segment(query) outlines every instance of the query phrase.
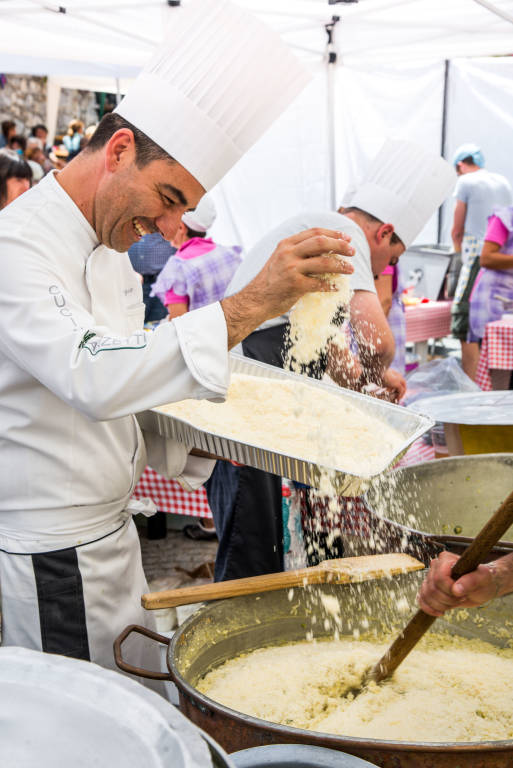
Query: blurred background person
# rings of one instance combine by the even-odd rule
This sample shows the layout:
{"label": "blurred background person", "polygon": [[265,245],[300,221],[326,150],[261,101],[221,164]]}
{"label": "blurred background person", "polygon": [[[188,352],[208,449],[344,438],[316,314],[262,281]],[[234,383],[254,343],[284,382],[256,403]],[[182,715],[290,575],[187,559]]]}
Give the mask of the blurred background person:
{"label": "blurred background person", "polygon": [[12,134],[7,144],[8,148],[17,152],[20,156],[24,156],[26,148],[26,139],[23,135],[19,134]]}
{"label": "blurred background person", "polygon": [[94,134],[97,128],[97,124],[90,124],[85,130],[80,142],[80,149],[83,149],[88,143]]}
{"label": "blurred background person", "polygon": [[63,137],[63,143],[69,153],[68,161],[74,158],[80,151],[82,147],[81,142],[84,137],[84,131],[85,127],[83,121],[76,119],[71,121],[68,125],[67,133]]}
{"label": "blurred background person", "polygon": [[15,152],[5,148],[0,151],[0,209],[4,208],[24,192],[30,188],[32,179],[32,170],[26,161]]}
{"label": "blurred background person", "polygon": [[49,158],[54,167],[58,170],[62,169],[66,166],[69,159],[69,152],[67,148],[62,144],[53,147],[49,154]]}
{"label": "blurred background person", "polygon": [[406,327],[405,308],[402,299],[403,286],[400,280],[400,272],[397,264],[393,259],[375,281],[376,291],[394,338],[395,344],[395,353],[390,367],[404,376],[406,359]]}
{"label": "blurred background person", "polygon": [[479,348],[477,343],[468,340],[469,328],[469,301],[473,286],[480,268],[479,259],[483,245],[489,213],[497,206],[509,206],[513,202],[511,186],[505,176],[487,171],[484,167],[484,158],[479,146],[468,143],[459,147],[453,158],[453,164],[459,177],[454,192],[456,203],[451,234],[455,250],[462,253],[462,266],[455,293],[452,309],[451,333],[461,342],[463,370],[471,379],[475,379],[479,357]]}
{"label": "blurred background person", "polygon": [[0,149],[8,146],[9,139],[16,134],[16,123],[12,120],[9,119],[2,122],[1,124],[0,145]]}
{"label": "blurred background person", "polygon": [[31,130],[31,137],[39,139],[42,143],[42,147],[44,152],[47,157],[51,148],[47,143],[48,139],[48,131],[47,127],[43,124],[36,124]]}
{"label": "blurred background person", "polygon": [[[480,268],[470,299],[469,324],[469,339],[474,342],[480,342],[484,336],[486,324],[500,319],[505,311],[513,311],[513,206],[495,208],[488,221],[488,225],[480,258]],[[513,375],[509,370],[501,371],[503,388],[513,388]]]}
{"label": "blurred background person", "polygon": [[129,248],[128,253],[133,269],[140,275],[143,289],[143,299],[145,306],[145,323],[156,322],[164,319],[167,315],[167,311],[164,305],[158,297],[150,295],[151,288],[158,275],[169,259],[177,250],[157,232],[144,235],[141,239]]}
{"label": "blurred background person", "polygon": [[227,287],[242,260],[240,246],[225,246],[216,244],[207,234],[216,219],[216,211],[213,201],[205,194],[196,209],[183,214],[180,224],[171,244],[178,249],[163,268],[152,287],[151,296],[157,296],[167,309],[170,320],[187,312],[215,302],[223,298]]}
{"label": "blurred background person", "polygon": [[27,139],[25,157],[33,169],[34,177],[34,181],[39,181],[37,170],[34,174],[34,168],[33,164],[39,164],[42,170],[42,174],[44,175],[53,169],[53,165],[45,153],[42,139],[32,136]]}

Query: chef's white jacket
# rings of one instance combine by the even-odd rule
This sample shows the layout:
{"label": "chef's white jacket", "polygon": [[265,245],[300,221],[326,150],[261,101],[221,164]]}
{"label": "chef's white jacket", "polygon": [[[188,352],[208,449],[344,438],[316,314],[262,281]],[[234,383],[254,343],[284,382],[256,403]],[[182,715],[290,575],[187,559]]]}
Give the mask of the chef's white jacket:
{"label": "chef's white jacket", "polygon": [[[144,313],[141,285],[126,256],[98,244],[96,233],[52,174],[0,212],[0,536],[23,538],[28,551],[40,551],[48,545],[48,532],[66,544],[70,535],[78,541],[93,538],[112,520],[112,526],[118,525],[120,509],[125,508],[147,460],[146,449],[134,413],[164,403],[190,397],[224,400],[229,380],[226,321],[219,303],[188,313],[148,333],[142,330]],[[148,460],[155,468],[181,478],[186,485],[197,488],[210,474],[211,464],[189,457],[186,445],[151,437]]]}

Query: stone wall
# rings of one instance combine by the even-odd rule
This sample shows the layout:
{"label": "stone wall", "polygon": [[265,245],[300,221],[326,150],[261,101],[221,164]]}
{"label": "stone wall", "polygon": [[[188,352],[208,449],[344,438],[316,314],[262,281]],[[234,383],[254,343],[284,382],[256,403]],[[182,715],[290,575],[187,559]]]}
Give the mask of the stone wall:
{"label": "stone wall", "polygon": [[[6,74],[4,87],[0,89],[0,122],[6,119],[11,119],[15,120],[18,132],[29,136],[31,127],[38,123],[46,124],[46,78],[42,77]],[[57,128],[57,133],[64,133],[70,120],[79,118],[84,122],[86,127],[91,124],[96,123],[98,119],[95,96],[93,92],[68,89],[62,89],[58,113]]]}

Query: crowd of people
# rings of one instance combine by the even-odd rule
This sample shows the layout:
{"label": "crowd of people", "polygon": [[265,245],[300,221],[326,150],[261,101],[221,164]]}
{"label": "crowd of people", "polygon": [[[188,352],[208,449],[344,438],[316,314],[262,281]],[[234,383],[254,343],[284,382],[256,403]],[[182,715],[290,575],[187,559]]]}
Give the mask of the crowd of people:
{"label": "crowd of people", "polygon": [[[200,31],[191,38],[178,24],[113,113],[105,115],[89,139],[81,121],[73,121],[60,144],[49,149],[45,126],[35,126],[32,139],[17,135],[11,120],[2,125],[5,148],[0,153],[6,168],[0,177],[0,249],[5,260],[0,295],[0,421],[1,425],[0,574],[2,585],[3,642],[113,665],[112,640],[130,623],[152,624],[153,618],[141,610],[140,595],[147,590],[133,514],[132,492],[146,464],[192,491],[209,481],[209,497],[219,538],[217,580],[283,569],[281,479],[253,469],[194,455],[184,443],[144,432],[134,415],[163,403],[189,398],[222,400],[226,397],[230,374],[228,350],[240,346],[246,356],[281,366],[289,309],[307,292],[326,290],[325,273],[350,274],[350,355],[334,339],[326,355],[314,362],[311,373],[357,389],[373,381],[400,396],[404,390],[403,374],[392,367],[396,346],[392,329],[377,293],[376,280],[399,259],[459,180],[478,174],[480,166],[473,153],[468,171],[468,153],[452,163],[407,141],[389,141],[374,160],[360,186],[338,210],[297,214],[264,236],[241,261],[239,248],[222,246],[207,236],[216,214],[207,194],[295,97],[308,78],[287,48],[256,23],[254,28],[231,7],[184,9],[183,23]],[[511,556],[455,586],[448,575],[449,560],[432,570],[420,596],[425,610],[438,613],[455,604],[470,605],[513,589]],[[511,219],[491,206],[492,220],[484,237],[483,270],[510,269]],[[458,182],[462,245],[470,234],[471,192]],[[147,648],[136,639],[131,649],[134,665],[155,668],[159,658],[145,659]],[[152,334],[143,332],[144,315],[158,308],[160,317]],[[223,33],[224,46],[205,44],[213,39],[212,28]],[[36,180],[31,162],[41,167],[42,177]],[[254,77],[267,87],[253,89]]]}
{"label": "crowd of people", "polygon": [[0,197],[0,208],[4,206],[27,188],[36,184],[53,169],[60,170],[84,148],[94,132],[96,125],[91,125],[86,130],[81,120],[71,120],[65,134],[56,136],[54,144],[48,145],[48,129],[43,123],[33,125],[28,136],[17,131],[16,122],[10,118],[1,122],[0,147],[0,176],[3,185],[10,179],[8,196],[6,191]]}

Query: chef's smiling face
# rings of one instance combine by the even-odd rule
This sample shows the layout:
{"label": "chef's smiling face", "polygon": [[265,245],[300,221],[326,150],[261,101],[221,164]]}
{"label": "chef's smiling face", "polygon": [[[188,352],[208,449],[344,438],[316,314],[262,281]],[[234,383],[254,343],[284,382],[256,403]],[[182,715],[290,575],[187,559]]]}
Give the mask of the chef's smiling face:
{"label": "chef's smiling face", "polygon": [[145,234],[159,231],[165,239],[170,240],[174,237],[182,216],[186,210],[194,209],[205,191],[195,178],[180,164],[170,159],[156,159],[141,167],[137,165],[135,145],[131,131],[122,129],[112,136],[106,147],[104,172],[96,191],[93,212],[93,225],[100,241],[109,247],[121,252],[125,251]]}

